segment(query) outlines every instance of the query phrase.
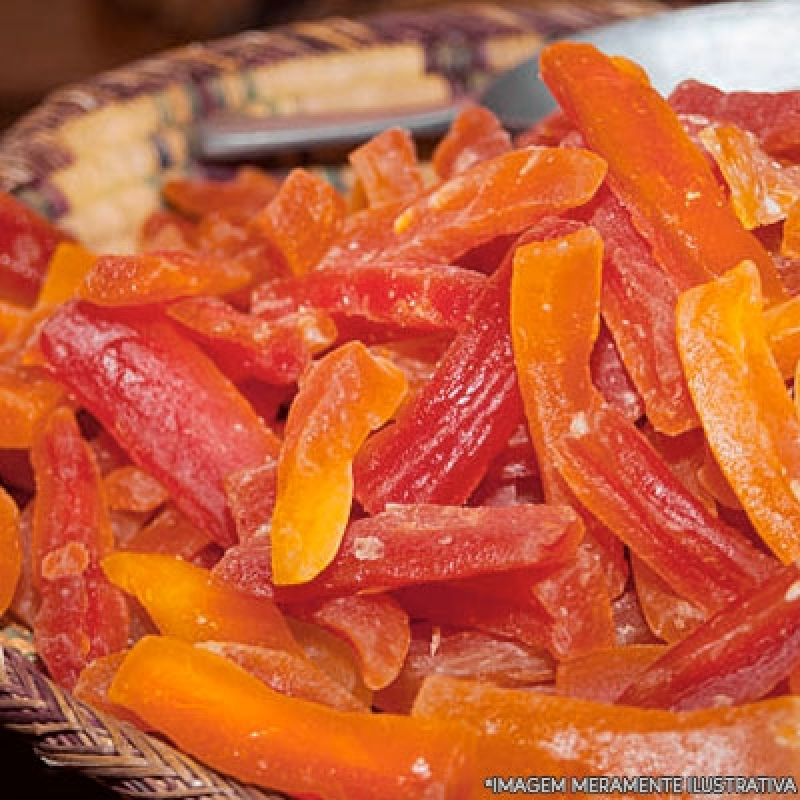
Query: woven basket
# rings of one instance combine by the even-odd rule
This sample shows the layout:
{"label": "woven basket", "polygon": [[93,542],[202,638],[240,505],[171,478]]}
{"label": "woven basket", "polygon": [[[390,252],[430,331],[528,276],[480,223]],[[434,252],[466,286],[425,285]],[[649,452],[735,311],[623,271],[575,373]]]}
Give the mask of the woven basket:
{"label": "woven basket", "polygon": [[[141,221],[158,206],[164,177],[192,169],[186,141],[190,123],[219,108],[252,109],[277,114],[326,108],[378,108],[387,102],[440,102],[480,87],[490,76],[534,54],[546,39],[618,19],[664,9],[664,4],[647,0],[618,0],[614,2],[556,2],[517,7],[482,5],[453,6],[434,11],[386,12],[357,20],[340,18],[247,33],[171,51],[57,91],[0,138],[0,188],[16,195],[99,252],[132,250]],[[59,689],[43,674],[24,630],[0,626],[0,724],[28,738],[32,748],[47,764],[83,772],[124,796],[147,798],[276,798],[280,796],[239,784],[204,767],[166,743],[96,711]]]}

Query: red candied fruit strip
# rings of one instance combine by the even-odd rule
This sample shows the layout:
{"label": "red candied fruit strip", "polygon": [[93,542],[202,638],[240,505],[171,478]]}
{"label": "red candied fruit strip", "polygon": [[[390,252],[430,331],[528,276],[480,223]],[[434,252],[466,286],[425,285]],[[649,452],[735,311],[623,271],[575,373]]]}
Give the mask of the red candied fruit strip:
{"label": "red candied fruit strip", "polygon": [[40,345],[49,369],[108,430],[136,464],[149,472],[167,488],[177,507],[225,547],[235,542],[235,532],[224,490],[224,479],[233,472],[275,460],[280,441],[260,420],[235,387],[191,340],[181,335],[174,325],[154,311],[138,312],[101,309],[79,301],[59,308],[43,326]]}
{"label": "red candied fruit strip", "polygon": [[272,319],[296,311],[313,309],[347,317],[360,317],[374,322],[422,331],[457,330],[467,324],[471,309],[486,285],[485,275],[453,266],[422,267],[382,266],[378,263],[354,269],[342,267],[319,270],[297,278],[278,279],[264,283],[253,292],[251,311],[264,319]]}
{"label": "red candied fruit strip", "polygon": [[354,462],[355,497],[372,514],[392,503],[434,503],[458,505],[466,501],[483,476],[491,460],[503,449],[522,416],[522,405],[515,377],[508,322],[508,300],[510,269],[507,265],[490,279],[483,295],[473,308],[468,325],[455,339],[439,363],[430,381],[399,410],[394,421],[367,441]]}
{"label": "red candied fruit strip", "polygon": [[93,659],[121,649],[127,645],[129,621],[125,597],[105,577],[99,562],[113,549],[113,538],[109,513],[105,503],[101,479],[89,447],[82,437],[74,416],[69,409],[62,407],[53,412],[38,429],[31,451],[37,493],[34,513],[31,549],[35,582],[41,598],[32,624],[37,650],[54,681],[68,688],[73,687],[84,667]]}
{"label": "red candied fruit strip", "polygon": [[780,92],[732,91],[728,92],[696,80],[687,80],[676,86],[669,97],[669,103],[675,111],[683,115],[698,115],[715,122],[728,122],[755,133],[766,150],[774,155],[800,155],[800,89]]}
{"label": "red candied fruit strip", "polygon": [[590,221],[602,236],[604,245],[603,280],[601,311],[632,381],[641,396],[650,422],[660,431],[676,435],[699,424],[683,373],[675,333],[675,310],[679,293],[678,286],[654,258],[647,243],[636,230],[628,212],[610,191],[598,195]]}
{"label": "red candied fruit strip", "polygon": [[248,376],[273,385],[286,385],[295,383],[310,365],[314,355],[330,346],[336,338],[336,326],[326,313],[313,310],[287,314],[271,322],[238,310],[221,298],[209,296],[187,298],[170,304],[166,312],[206,346],[222,370],[236,382]]}
{"label": "red candied fruit strip", "polygon": [[384,593],[349,595],[327,599],[305,609],[295,608],[294,612],[343,638],[352,645],[357,655],[365,685],[371,689],[381,689],[388,685],[396,678],[403,666],[411,640],[410,620],[408,614],[392,596]]}
{"label": "red candied fruit strip", "polygon": [[8,193],[0,192],[0,299],[29,306],[35,302],[52,256],[59,244],[72,238],[48,220]]}
{"label": "red candied fruit strip", "polygon": [[572,557],[583,533],[583,524],[570,508],[539,504],[528,504],[498,508],[486,507],[474,508],[434,505],[392,506],[383,512],[350,522],[334,561],[314,580],[295,587],[273,587],[270,575],[270,549],[267,535],[256,536],[228,550],[215,572],[241,588],[259,594],[275,594],[281,601],[395,588],[406,585],[449,580],[522,568],[537,568],[543,574]]}
{"label": "red candied fruit strip", "polygon": [[718,518],[693,494],[682,485],[668,465],[637,429],[616,411],[606,408],[578,415],[570,433],[558,445],[559,471],[577,498],[653,569],[684,597],[699,604],[709,613],[717,610],[747,593],[775,573],[779,563],[758,549],[741,533]]}
{"label": "red candied fruit strip", "polygon": [[620,703],[645,707],[660,707],[678,710],[691,710],[717,705],[738,705],[764,698],[800,664],[800,568],[793,565],[783,568],[761,587],[742,597],[712,617],[650,665],[619,698]]}

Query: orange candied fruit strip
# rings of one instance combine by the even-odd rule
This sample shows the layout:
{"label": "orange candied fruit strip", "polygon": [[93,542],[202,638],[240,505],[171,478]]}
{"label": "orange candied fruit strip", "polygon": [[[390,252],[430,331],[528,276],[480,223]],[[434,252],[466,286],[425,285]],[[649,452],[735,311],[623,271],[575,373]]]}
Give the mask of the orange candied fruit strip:
{"label": "orange candied fruit strip", "polygon": [[800,197],[788,209],[785,219],[780,251],[784,257],[795,259],[800,259]]}
{"label": "orange candied fruit strip", "polygon": [[211,256],[197,255],[187,251],[174,250],[170,251],[155,251],[134,255],[102,255],[98,257],[87,274],[79,290],[79,295],[94,304],[105,306],[129,306],[144,305],[172,300],[180,297],[204,294],[225,294],[246,287],[252,278],[249,270],[233,261],[216,260]]}
{"label": "orange candied fruit strip", "polygon": [[23,367],[9,368],[0,367],[0,447],[26,449],[31,447],[36,427],[64,400],[65,392],[62,386],[36,370]]}
{"label": "orange candied fruit strip", "polygon": [[[634,708],[520,689],[506,689],[436,674],[426,679],[412,709],[412,717],[465,723],[477,733],[478,745],[473,766],[481,775],[544,775],[584,777],[588,775],[673,775],[678,767],[681,775],[796,776],[800,755],[800,732],[796,726],[800,713],[800,698],[786,696],[735,707],[723,707],[684,712]],[[491,794],[480,785],[470,797],[487,797]]]}
{"label": "orange candied fruit strip", "polygon": [[790,380],[794,375],[796,366],[800,358],[800,296],[795,296],[785,301],[774,305],[764,311],[764,322],[770,349],[785,380]]}
{"label": "orange candied fruit strip", "polygon": [[700,140],[713,156],[731,191],[731,202],[739,219],[748,230],[784,220],[789,209],[800,196],[800,169],[796,166],[785,167],[768,155],[761,147],[755,134],[733,125],[710,125],[699,133]]}
{"label": "orange candied fruit strip", "polygon": [[[584,649],[611,645],[612,635],[610,595],[624,586],[627,568],[624,563],[622,546],[594,518],[584,514],[555,468],[558,438],[569,431],[575,413],[586,411],[601,399],[591,380],[590,356],[598,334],[603,242],[596,230],[588,226],[563,236],[519,246],[514,254],[511,290],[511,329],[514,363],[531,438],[537,457],[546,501],[571,504],[586,522],[586,538],[570,571],[573,575],[563,574],[558,589],[561,607],[570,597],[571,609],[565,618],[584,621],[575,643],[582,640]],[[545,583],[538,596],[552,594],[552,587]]]}
{"label": "orange candied fruit strip", "polygon": [[297,167],[291,171],[272,200],[253,219],[251,224],[270,239],[280,249],[293,275],[302,275],[312,270],[333,241],[343,223],[346,209],[344,199],[330,183],[308,171]]}
{"label": "orange candied fruit strip", "polygon": [[759,534],[775,555],[787,564],[800,557],[800,423],[782,376],[769,348],[763,316],[759,276],[754,264],[744,262],[723,276],[684,292],[678,300],[677,327],[679,348],[691,393],[712,451],[722,471]]}
{"label": "orange candied fruit strip", "polygon": [[37,310],[51,309],[67,301],[75,296],[95,262],[96,256],[90,251],[78,243],[66,241],[59,244],[50,259],[44,281],[39,291],[36,306]]}
{"label": "orange candied fruit strip", "polygon": [[424,179],[418,164],[413,140],[409,132],[403,129],[393,128],[380,133],[364,144],[353,150],[349,155],[349,160],[356,174],[369,206],[380,206],[388,203],[411,202],[421,193],[424,187]]}
{"label": "orange candied fruit strip", "polygon": [[727,271],[744,259],[752,259],[761,273],[765,295],[773,301],[787,296],[772,258],[757,238],[740,223],[701,150],[695,145],[665,98],[628,70],[620,70],[611,58],[589,43],[559,42],[544,48],[539,61],[543,80],[586,141],[588,147],[607,161],[609,184],[633,216],[637,226],[650,243],[658,260],[685,288]]}
{"label": "orange candied fruit strip", "polygon": [[436,719],[414,719],[408,716],[340,711],[275,692],[240,667],[214,653],[168,637],[148,636],[138,642],[123,662],[111,686],[110,700],[128,709],[173,741],[179,748],[215,768],[248,783],[301,796],[332,800],[345,797],[361,800],[406,800],[411,797],[463,798],[471,780],[470,739],[458,724]]}
{"label": "orange candied fruit strip", "polygon": [[576,412],[586,410],[600,398],[592,384],[589,366],[590,354],[598,331],[603,242],[596,230],[588,227],[556,239],[524,245],[515,252],[511,294],[511,325],[515,364],[529,429],[539,460],[546,496],[555,502],[559,499],[558,479],[552,458],[552,450],[560,437],[567,432]]}
{"label": "orange candied fruit strip", "polygon": [[104,476],[103,482],[109,507],[114,510],[141,512],[148,512],[153,511],[166,502],[169,496],[167,491],[160,482],[146,471],[133,465],[125,465],[116,468]]}
{"label": "orange candied fruit strip", "polygon": [[283,615],[270,599],[254,596],[228,586],[218,580],[205,568],[191,564],[174,556],[157,553],[141,553],[117,551],[107,556],[102,563],[105,573],[115,585],[138,599],[162,633],[192,642],[215,640],[263,645],[292,652],[300,651]]}
{"label": "orange candied fruit strip", "polygon": [[192,176],[175,177],[167,180],[161,190],[168,205],[192,220],[217,212],[225,213],[236,212],[256,213],[274,197],[280,186],[279,180],[264,170],[251,166],[243,166],[237,170],[235,175],[229,180],[223,181]]}
{"label": "orange candied fruit strip", "polygon": [[383,358],[374,356],[362,343],[354,341],[340,347],[326,355],[306,373],[288,415],[283,445],[278,461],[276,502],[271,527],[273,578],[276,584],[296,584],[311,580],[331,562],[337,551],[350,516],[353,498],[353,459],[370,432],[389,420],[406,394],[407,382],[402,371]]}
{"label": "orange candied fruit strip", "polygon": [[12,603],[17,585],[22,573],[22,544],[20,536],[20,525],[19,512],[16,502],[4,489],[0,488],[0,618],[8,609]]}

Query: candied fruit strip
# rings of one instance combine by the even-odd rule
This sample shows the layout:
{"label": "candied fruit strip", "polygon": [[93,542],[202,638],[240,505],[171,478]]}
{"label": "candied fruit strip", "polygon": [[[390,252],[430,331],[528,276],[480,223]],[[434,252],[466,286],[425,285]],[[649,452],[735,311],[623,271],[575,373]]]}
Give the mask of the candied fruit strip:
{"label": "candied fruit strip", "polygon": [[63,386],[35,368],[27,368],[23,366],[0,367],[0,448],[26,450],[31,446],[36,428],[53,411],[66,400]]}
{"label": "candied fruit strip", "polygon": [[332,185],[323,178],[301,168],[295,168],[288,175],[273,198],[252,220],[250,224],[269,239],[279,249],[289,267],[291,274],[302,275],[315,268],[319,260],[336,237],[343,223],[345,215],[345,201]]}
{"label": "candied fruit strip", "polygon": [[572,505],[582,514],[587,535],[574,561],[544,579],[534,590],[541,602],[555,614],[561,614],[572,626],[572,648],[577,652],[611,644],[613,633],[610,599],[623,591],[628,572],[620,542],[575,502],[555,467],[554,450],[558,437],[568,430],[576,413],[603,401],[592,382],[590,361],[600,326],[599,312],[603,245],[599,233],[587,226],[563,235],[518,247],[514,254],[511,296],[511,320],[513,355],[530,434],[536,452],[546,500],[551,503]]}
{"label": "candied fruit strip", "polygon": [[634,425],[615,410],[607,407],[576,415],[572,431],[561,440],[558,446],[559,471],[577,498],[598,518],[683,597],[700,605],[707,613],[719,609],[747,593],[775,573],[779,562],[758,549],[740,532],[720,519],[695,495],[680,482],[667,463]]}
{"label": "candied fruit strip", "polygon": [[607,161],[609,185],[632,215],[636,226],[650,243],[655,256],[682,290],[728,270],[744,259],[753,260],[761,274],[766,297],[773,301],[787,296],[772,258],[756,237],[740,224],[702,151],[692,142],[669,103],[654,89],[620,68],[596,47],[587,43],[559,42],[544,48],[540,58],[541,77],[591,148]]}
{"label": "candied fruit strip", "polygon": [[240,311],[220,297],[199,296],[179,300],[170,304],[166,312],[204,345],[226,375],[237,383],[249,377],[274,385],[293,385],[311,364],[312,356],[327,349],[338,338],[335,323],[323,312],[311,310],[286,314],[273,321],[261,319],[254,315]]}
{"label": "candied fruit strip", "polygon": [[513,365],[508,317],[510,277],[510,261],[488,280],[485,290],[471,311],[467,322],[438,363],[429,381],[402,406],[392,423],[369,439],[355,460],[354,469],[356,498],[369,513],[376,513],[392,503],[432,503],[458,505],[465,502],[480,481],[493,458],[503,450],[523,413]]}
{"label": "candied fruit strip", "polygon": [[168,501],[169,495],[163,486],[147,472],[137,467],[130,465],[124,465],[114,469],[105,475],[103,480],[107,501],[110,509],[115,510],[138,512],[153,512]]}
{"label": "candied fruit strip", "polygon": [[420,195],[424,188],[424,178],[418,162],[413,138],[407,130],[399,128],[391,128],[373,136],[370,140],[351,151],[348,158],[369,206],[376,206],[396,202],[410,203]]}
{"label": "candied fruit strip", "polygon": [[632,381],[642,398],[648,419],[657,430],[674,435],[698,426],[699,422],[688,391],[675,339],[675,308],[679,294],[678,286],[654,258],[647,243],[636,230],[627,211],[611,192],[606,191],[599,194],[594,203],[590,221],[602,236],[604,245],[601,309],[603,319],[609,328]]}
{"label": "candied fruit strip", "polygon": [[351,645],[358,659],[364,684],[368,689],[375,690],[383,688],[395,680],[402,667],[408,652],[411,636],[409,615],[391,595],[382,593],[351,594],[332,598],[297,611],[297,613],[345,640]]}
{"label": "candied fruit strip", "polygon": [[359,317],[379,323],[407,328],[412,331],[456,331],[468,324],[470,310],[486,286],[486,277],[480,273],[452,266],[422,267],[383,266],[378,263],[357,268],[335,267],[313,272],[303,276],[266,282],[253,291],[252,310],[255,315],[268,319],[279,318],[294,311],[315,310],[348,317]]}
{"label": "candied fruit strip", "polygon": [[231,179],[223,181],[217,179],[194,176],[171,177],[166,180],[162,188],[162,193],[168,205],[191,219],[197,219],[215,212],[244,212],[251,214],[258,212],[274,197],[280,186],[279,179],[264,170],[251,166],[239,167]]}
{"label": "candied fruit strip", "polygon": [[785,219],[790,208],[800,197],[800,169],[797,165],[783,166],[762,150],[755,134],[729,124],[708,126],[699,132],[699,139],[714,158],[730,190],[731,201],[740,221],[749,230],[779,222]]}
{"label": "candied fruit strip", "polygon": [[38,293],[36,304],[37,309],[51,309],[75,297],[87,275],[94,265],[96,258],[94,254],[78,243],[67,241],[59,244],[52,255],[44,281]]}
{"label": "candied fruit strip", "polygon": [[277,464],[276,497],[270,530],[273,578],[276,584],[299,584],[311,580],[330,564],[338,550],[352,511],[353,499],[353,459],[370,433],[387,422],[406,394],[407,384],[404,374],[387,360],[373,355],[361,342],[352,341],[326,354],[305,374],[288,414],[283,444]]}
{"label": "candied fruit strip", "polygon": [[[425,681],[412,710],[412,717],[465,723],[478,732],[478,746],[473,765],[481,775],[538,775],[573,776],[584,781],[590,775],[623,775],[660,776],[673,775],[679,766],[680,775],[701,777],[712,775],[758,776],[771,775],[796,780],[800,741],[797,721],[800,716],[800,698],[786,696],[733,708],[717,708],[686,712],[633,708],[527,690],[494,687],[484,684],[434,674]],[[475,797],[489,796],[482,785],[473,792]]]}
{"label": "candied fruit strip", "polygon": [[800,664],[800,569],[792,565],[784,568],[762,586],[718,612],[681,641],[673,645],[644,671],[617,699],[622,704],[642,707],[687,710],[724,705],[741,705],[764,698]]}
{"label": "candied fruit strip", "polygon": [[571,508],[540,504],[529,504],[505,507],[466,507],[418,504],[409,506],[393,505],[377,514],[352,521],[348,526],[334,560],[314,579],[299,586],[275,586],[270,576],[271,550],[267,535],[252,538],[229,549],[214,571],[242,588],[260,595],[273,596],[283,603],[359,592],[392,589],[415,584],[447,581],[523,568],[537,569],[543,575],[570,560],[582,538],[584,524]]}
{"label": "candied fruit strip", "polygon": [[12,604],[17,586],[22,576],[22,543],[20,529],[20,514],[16,502],[5,489],[0,488],[0,619]]}
{"label": "candied fruit strip", "polygon": [[519,247],[514,254],[511,290],[511,329],[514,360],[529,429],[538,458],[546,496],[557,501],[559,478],[551,456],[554,445],[563,434],[567,432],[576,412],[586,410],[601,399],[591,380],[590,357],[599,329],[599,312],[603,243],[598,233],[592,228],[583,228],[564,236]]}
{"label": "candied fruit strip", "polygon": [[134,463],[151,473],[169,491],[175,505],[224,547],[235,542],[235,531],[224,490],[225,477],[242,468],[255,467],[275,459],[280,445],[277,437],[258,417],[238,390],[200,349],[154,309],[122,310],[103,309],[79,301],[62,306],[46,321],[41,333],[41,347],[49,369],[100,422],[113,435]]}
{"label": "candied fruit strip", "polygon": [[94,304],[104,306],[132,306],[171,301],[177,298],[202,294],[226,294],[243,288],[251,282],[250,271],[234,262],[181,250],[169,250],[130,255],[104,254],[97,256],[79,289],[79,296]]}
{"label": "candied fruit strip", "polygon": [[437,143],[432,156],[432,165],[436,175],[444,181],[462,173],[475,164],[503,154],[512,148],[511,137],[494,114],[484,107],[476,105],[467,108],[460,112],[443,138]]}
{"label": "candied fruit strip", "polygon": [[103,571],[116,586],[137,598],[161,633],[192,642],[215,640],[257,645],[298,653],[300,649],[294,638],[282,613],[271,600],[242,592],[216,579],[211,571],[172,555],[117,551],[106,556],[102,562]]}
{"label": "candied fruit strip", "polygon": [[471,739],[457,723],[413,719],[408,716],[339,711],[277,693],[238,666],[219,655],[168,637],[146,637],[136,644],[121,665],[111,686],[110,700],[129,709],[172,740],[182,750],[247,783],[300,796],[312,796],[327,800],[345,797],[361,800],[405,800],[411,796],[433,796],[448,800],[464,797],[465,787],[474,780],[469,762]]}
{"label": "candied fruit strip", "polygon": [[763,541],[785,564],[800,558],[800,424],[783,378],[769,348],[762,308],[759,274],[752,262],[743,262],[723,276],[683,293],[677,307],[678,342],[689,387],[714,457]]}
{"label": "candied fruit strip", "polygon": [[32,622],[37,651],[54,680],[66,688],[72,688],[84,667],[96,657],[107,655],[126,646],[128,639],[129,616],[125,596],[108,581],[99,563],[113,549],[113,535],[100,475],[88,445],[83,439],[72,411],[64,406],[51,413],[37,429],[31,451],[36,487],[31,546],[34,584],[41,597]]}

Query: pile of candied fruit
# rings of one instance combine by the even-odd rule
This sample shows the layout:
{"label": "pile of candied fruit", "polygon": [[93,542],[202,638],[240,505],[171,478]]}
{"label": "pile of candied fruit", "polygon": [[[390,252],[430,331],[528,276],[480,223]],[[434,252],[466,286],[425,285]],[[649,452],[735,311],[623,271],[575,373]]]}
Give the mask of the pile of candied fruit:
{"label": "pile of candied fruit", "polygon": [[9,195],[0,201],[0,614],[31,629],[38,659],[49,677],[84,701],[152,733],[226,774],[300,798],[457,798],[489,796],[492,775],[778,776],[792,786],[800,777],[800,407],[794,389],[800,357],[800,93],[725,92],[690,80],[663,98],[637,65],[584,44],[557,43],[542,51],[541,71],[560,108],[516,140],[483,107],[466,108],[423,164],[407,131],[390,129],[351,152],[352,187],[338,189],[313,169],[296,168],[281,177],[251,165],[224,182],[195,174],[166,182],[163,208],[147,218],[135,255],[94,253]]}

